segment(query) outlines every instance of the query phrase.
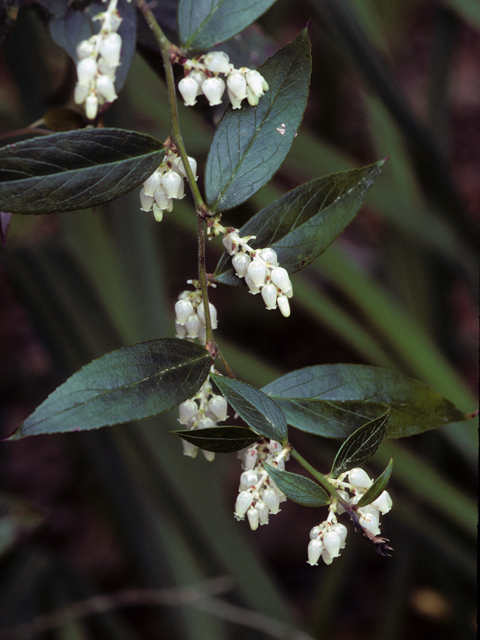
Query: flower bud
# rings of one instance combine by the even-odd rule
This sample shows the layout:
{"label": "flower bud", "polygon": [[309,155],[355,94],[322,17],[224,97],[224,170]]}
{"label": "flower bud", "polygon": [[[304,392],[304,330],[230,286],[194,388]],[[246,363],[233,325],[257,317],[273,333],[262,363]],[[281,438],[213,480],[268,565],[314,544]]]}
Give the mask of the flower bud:
{"label": "flower bud", "polygon": [[291,284],[289,276],[287,271],[282,267],[277,267],[272,270],[271,277],[272,281],[282,292],[286,291],[291,288]]}
{"label": "flower bud", "polygon": [[185,106],[194,106],[196,103],[196,99],[198,88],[198,83],[190,76],[188,76],[179,81],[178,88],[184,101]]}
{"label": "flower bud", "polygon": [[268,263],[269,263],[276,267],[278,266],[278,260],[276,252],[271,248],[265,248],[261,250],[259,254],[262,259]]}
{"label": "flower bud", "polygon": [[210,399],[208,405],[211,412],[216,416],[218,421],[224,421],[228,417],[227,414],[228,405],[227,401],[223,396],[219,395],[213,395]]}
{"label": "flower bud", "polygon": [[242,73],[234,72],[229,74],[227,78],[227,87],[233,96],[238,100],[242,101],[246,96],[246,82],[245,77]]}
{"label": "flower bud", "polygon": [[255,506],[258,514],[258,516],[260,525],[263,525],[268,524],[269,520],[269,510],[265,503],[261,500],[258,500]]}
{"label": "flower bud", "polygon": [[371,510],[368,506],[362,508],[358,510],[359,520],[360,525],[368,531],[374,535],[378,535],[380,533],[379,522],[379,511],[373,508]]}
{"label": "flower bud", "polygon": [[290,307],[287,296],[282,295],[284,296],[279,296],[277,299],[278,306],[281,312],[284,317],[289,317],[290,315]]}
{"label": "flower bud", "polygon": [[272,284],[266,284],[261,290],[261,294],[264,301],[268,310],[275,309],[277,308],[277,288]]}
{"label": "flower bud", "polygon": [[256,258],[250,264],[247,269],[247,274],[250,279],[254,285],[258,287],[264,285],[266,277],[267,272],[267,268],[265,263],[263,260]]}
{"label": "flower bud", "polygon": [[236,254],[239,250],[239,236],[235,233],[229,233],[225,234],[222,240],[222,243],[229,254],[232,255]]}
{"label": "flower bud", "polygon": [[218,51],[208,53],[204,57],[203,62],[206,68],[210,71],[214,73],[219,73],[228,74],[231,69],[231,65],[229,62],[229,57],[225,52]]}
{"label": "flower bud", "polygon": [[263,85],[264,79],[258,71],[254,70],[249,70],[246,75],[246,82],[256,97],[260,97],[264,94]]}
{"label": "flower bud", "polygon": [[145,193],[144,189],[141,189],[140,194],[140,198],[141,210],[146,211],[150,211],[152,208],[154,201],[154,197]]}
{"label": "flower bud", "polygon": [[202,85],[202,91],[206,98],[208,99],[210,106],[213,106],[221,104],[222,96],[224,92],[225,88],[225,82],[221,78],[217,77],[212,77],[205,80]]}
{"label": "flower bud", "polygon": [[187,330],[187,334],[189,338],[194,338],[198,337],[199,330],[201,325],[200,319],[199,319],[197,314],[192,314],[188,319],[185,324],[186,330]]}
{"label": "flower bud", "polygon": [[180,300],[175,303],[175,308],[176,320],[179,324],[184,325],[192,314],[194,313],[194,308],[192,304],[189,300]]}
{"label": "flower bud", "polygon": [[235,511],[234,513],[237,520],[242,519],[247,511],[250,507],[252,503],[252,494],[248,491],[243,491],[238,494],[235,506]]}
{"label": "flower bud", "polygon": [[264,491],[262,497],[263,500],[269,509],[272,514],[278,513],[279,509],[279,504],[280,502],[279,497],[274,490],[269,488]]}
{"label": "flower bud", "polygon": [[348,477],[350,484],[357,488],[363,489],[367,489],[371,486],[372,482],[368,475],[363,469],[359,468],[355,468],[348,472]]}
{"label": "flower bud", "polygon": [[183,194],[183,179],[176,172],[172,170],[168,170],[162,177],[162,185],[168,198],[177,198]]}
{"label": "flower bud", "polygon": [[251,262],[251,258],[245,252],[241,251],[232,257],[232,265],[238,277],[244,277],[247,272],[248,267]]}
{"label": "flower bud", "polygon": [[250,507],[247,512],[247,516],[250,527],[252,531],[254,531],[258,528],[259,524],[259,518],[257,509],[254,507]]}
{"label": "flower bud", "polygon": [[81,60],[77,65],[76,70],[77,68],[78,83],[82,85],[89,85],[94,78],[97,72],[98,67],[96,62],[93,58],[89,57]]}
{"label": "flower bud", "polygon": [[189,421],[193,419],[197,415],[198,411],[198,406],[196,402],[192,399],[188,399],[179,405],[179,422],[184,425],[188,425]]}
{"label": "flower bud", "polygon": [[153,196],[158,187],[161,185],[162,179],[162,173],[157,169],[151,176],[144,181],[143,187],[145,194]]}
{"label": "flower bud", "polygon": [[308,558],[307,563],[312,566],[316,566],[321,555],[323,550],[323,542],[317,539],[313,539],[309,541],[308,550]]}
{"label": "flower bud", "polygon": [[111,33],[100,40],[99,51],[107,64],[111,67],[117,67],[120,62],[120,54],[122,43],[121,36],[117,33]]}
{"label": "flower bud", "polygon": [[98,100],[95,94],[92,93],[86,98],[85,103],[86,117],[91,120],[95,119],[97,115],[98,109]]}
{"label": "flower bud", "polygon": [[111,102],[115,101],[118,97],[115,91],[114,83],[112,78],[102,74],[98,76],[97,81],[96,87],[98,92],[104,97],[107,102]]}
{"label": "flower bud", "polygon": [[291,286],[290,289],[286,290],[284,293],[284,295],[288,298],[292,298],[293,296],[293,289]]}

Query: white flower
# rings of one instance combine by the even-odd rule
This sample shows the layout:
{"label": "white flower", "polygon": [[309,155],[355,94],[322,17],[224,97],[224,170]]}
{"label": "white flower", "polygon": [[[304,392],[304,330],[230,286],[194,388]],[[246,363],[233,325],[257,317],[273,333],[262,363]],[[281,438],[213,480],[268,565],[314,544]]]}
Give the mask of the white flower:
{"label": "white flower", "polygon": [[263,500],[269,509],[271,513],[276,514],[279,510],[279,505],[280,501],[278,496],[273,489],[267,489],[263,494]]}
{"label": "white flower", "polygon": [[250,507],[252,502],[252,494],[248,491],[243,491],[238,494],[235,506],[235,511],[234,513],[237,520],[243,519],[247,511]]}
{"label": "white flower", "polygon": [[272,271],[271,276],[272,282],[283,292],[287,291],[291,288],[291,284],[289,276],[287,271],[282,267],[275,267]]}
{"label": "white flower", "polygon": [[188,425],[189,421],[197,415],[198,411],[198,406],[196,402],[192,399],[188,399],[179,405],[179,421],[181,424]]}
{"label": "white flower", "polygon": [[198,337],[199,331],[201,324],[200,320],[196,313],[190,316],[186,321],[185,326],[187,333],[188,337],[193,339]]}
{"label": "white flower", "polygon": [[96,75],[98,68],[97,63],[93,57],[89,57],[81,60],[77,65],[77,71],[78,83],[82,85],[88,85],[92,82]]}
{"label": "white flower", "polygon": [[257,509],[254,507],[250,507],[247,512],[247,516],[250,527],[252,531],[254,531],[258,528],[259,522],[259,517]]}
{"label": "white flower", "polygon": [[96,84],[97,90],[105,99],[108,102],[112,102],[116,100],[118,96],[115,91],[114,83],[112,78],[102,74],[98,76]]}
{"label": "white flower", "polygon": [[198,94],[198,85],[194,78],[188,76],[179,81],[178,88],[184,101],[185,106],[194,106],[196,103],[196,97]]}
{"label": "white flower", "polygon": [[183,196],[183,192],[184,184],[183,180],[178,173],[170,169],[162,177],[162,185],[168,198],[172,198],[181,199]]}
{"label": "white flower", "polygon": [[190,316],[194,313],[194,308],[192,304],[189,300],[178,300],[175,304],[175,308],[176,320],[178,324],[185,325]]}
{"label": "white flower", "polygon": [[142,190],[141,188],[140,195],[141,210],[145,211],[149,211],[153,208],[154,199],[152,195],[148,195],[143,188]]}
{"label": "white flower", "polygon": [[249,70],[246,75],[246,81],[249,87],[253,93],[256,97],[260,97],[264,95],[264,79],[258,71],[254,70]]}
{"label": "white flower", "polygon": [[371,506],[377,509],[384,515],[389,512],[392,506],[392,499],[387,491],[383,491],[380,495],[375,501],[371,503]]}
{"label": "white flower", "polygon": [[111,33],[101,39],[99,47],[99,52],[106,62],[111,67],[115,67],[119,65],[122,42],[121,36],[117,33]]}
{"label": "white flower", "polygon": [[172,199],[168,197],[162,185],[160,185],[155,192],[154,195],[155,200],[161,210],[172,211],[173,205]]}
{"label": "white flower", "polygon": [[225,82],[221,78],[217,77],[212,77],[205,80],[202,85],[202,91],[206,98],[208,99],[210,106],[220,105],[225,88]]}
{"label": "white flower", "polygon": [[86,97],[85,103],[86,117],[91,120],[95,119],[97,115],[98,109],[98,100],[95,94],[92,93]]}
{"label": "white flower", "polygon": [[74,101],[76,104],[80,104],[84,103],[90,91],[89,84],[84,85],[77,83],[75,87],[74,94]]}
{"label": "white flower", "polygon": [[153,196],[158,187],[161,185],[162,179],[162,172],[157,169],[148,179],[144,181],[143,186],[145,194]]}
{"label": "white flower", "polygon": [[244,277],[247,272],[248,267],[251,262],[251,258],[244,252],[241,251],[232,257],[232,265],[235,270],[237,277]]}
{"label": "white flower", "polygon": [[311,539],[308,546],[308,558],[307,563],[313,566],[317,565],[323,550],[323,544],[321,540],[317,539]]}
{"label": "white flower", "polygon": [[339,556],[340,547],[342,542],[339,534],[336,531],[332,530],[325,533],[323,537],[324,548],[328,552],[329,556],[333,558]]}
{"label": "white flower", "polygon": [[88,57],[93,56],[95,52],[95,42],[91,39],[87,40],[81,41],[77,47],[76,51],[78,59],[81,60]]}
{"label": "white flower", "polygon": [[355,468],[348,472],[348,478],[350,483],[355,487],[362,489],[368,489],[372,485],[372,481],[364,470],[360,468]]}
{"label": "white flower", "polygon": [[271,248],[263,248],[259,253],[260,257],[268,263],[269,263],[276,267],[278,266],[278,260],[276,252]]}
{"label": "white flower", "polygon": [[261,294],[264,301],[267,309],[271,310],[277,308],[277,288],[272,284],[266,284],[261,290]]}
{"label": "white flower", "polygon": [[227,411],[228,405],[226,400],[223,396],[217,395],[213,395],[210,399],[208,405],[210,410],[216,416],[218,421],[222,421],[226,420],[227,416]]}
{"label": "white flower", "polygon": [[247,85],[245,77],[242,73],[234,72],[229,74],[227,78],[227,87],[232,95],[238,100],[242,101],[246,96],[246,87]]}
{"label": "white flower", "polygon": [[281,312],[284,317],[289,317],[290,315],[290,308],[288,300],[289,299],[285,296],[279,296],[277,299],[278,306]]}
{"label": "white flower", "polygon": [[[218,325],[217,320],[217,311],[213,304],[209,302],[210,319],[211,321],[212,329],[216,329]],[[197,309],[197,313],[201,321],[205,325],[206,323],[205,312],[204,307],[202,302]]]}
{"label": "white flower", "polygon": [[214,73],[219,73],[228,74],[232,68],[229,62],[229,57],[226,53],[219,51],[211,52],[205,55],[203,61],[206,68],[210,71]]}
{"label": "white flower", "polygon": [[269,520],[269,510],[267,506],[262,500],[258,500],[255,505],[258,515],[260,525],[263,525],[268,524]]}
{"label": "white flower", "polygon": [[255,286],[259,287],[264,285],[267,273],[267,269],[266,264],[263,260],[256,258],[250,263],[247,269],[247,275]]}
{"label": "white flower", "polygon": [[197,96],[202,94],[202,90],[201,87],[207,76],[206,75],[201,69],[192,69],[188,77],[194,80],[197,84],[197,89],[196,94]]}

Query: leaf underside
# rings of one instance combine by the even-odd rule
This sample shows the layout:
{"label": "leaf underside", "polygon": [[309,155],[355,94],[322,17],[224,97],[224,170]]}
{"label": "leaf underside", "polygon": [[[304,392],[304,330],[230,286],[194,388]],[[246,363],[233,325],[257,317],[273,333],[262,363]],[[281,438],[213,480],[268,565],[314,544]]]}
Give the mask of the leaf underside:
{"label": "leaf underside", "polygon": [[228,453],[241,450],[251,445],[259,439],[259,435],[246,427],[227,426],[177,431],[172,432],[190,443],[204,450],[222,453]]}

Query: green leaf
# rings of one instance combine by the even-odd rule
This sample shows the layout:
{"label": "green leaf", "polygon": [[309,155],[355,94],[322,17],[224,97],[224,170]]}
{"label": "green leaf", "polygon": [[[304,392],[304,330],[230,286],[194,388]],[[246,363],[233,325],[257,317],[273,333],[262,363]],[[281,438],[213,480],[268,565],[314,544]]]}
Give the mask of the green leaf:
{"label": "green leaf", "polygon": [[[249,243],[253,248],[272,247],[276,252],[280,263],[289,273],[293,273],[305,267],[322,254],[355,217],[360,209],[372,184],[380,172],[385,160],[359,169],[336,173],[313,180],[300,186],[281,197],[254,216],[240,229],[240,236],[255,235],[256,239]],[[231,267],[231,257],[225,252],[218,264],[215,273],[215,280],[226,284],[241,285],[245,284],[244,279],[238,278]]]}
{"label": "green leaf", "polygon": [[331,499],[327,492],[318,484],[312,480],[303,476],[293,473],[277,469],[265,463],[264,467],[279,489],[291,500],[304,506],[315,507],[319,507],[324,506],[330,503]]}
{"label": "green leaf", "polygon": [[331,476],[336,477],[340,474],[354,468],[362,466],[372,458],[380,445],[385,435],[390,415],[390,407],[382,416],[370,421],[363,425],[347,438],[338,451],[332,466]]}
{"label": "green leaf", "polygon": [[245,427],[229,426],[223,426],[210,428],[176,431],[173,433],[201,449],[214,452],[227,453],[238,451],[247,447],[259,440],[259,435],[253,431]]}
{"label": "green leaf", "polygon": [[238,380],[212,374],[211,377],[231,406],[252,429],[259,434],[273,440],[283,443],[287,441],[288,432],[284,415],[276,403],[261,391],[252,386]]}
{"label": "green leaf", "polygon": [[94,429],[155,416],[173,408],[196,393],[207,377],[212,359],[204,347],[176,339],[165,338],[148,341],[119,349],[91,362],[73,375],[59,387],[23,422],[9,439],[14,440],[33,435],[58,432],[69,432]]}
{"label": "green leaf", "polygon": [[92,207],[119,197],[132,190],[147,178],[162,161],[165,149],[159,141],[149,136],[126,130],[105,128],[101,129],[85,129],[35,138],[0,148],[0,209],[14,213],[31,214],[62,212]]}
{"label": "green leaf", "polygon": [[262,390],[275,400],[282,410],[289,424],[303,431],[326,437],[345,438],[367,421],[374,418],[391,406],[391,414],[386,437],[395,438],[410,436],[454,422],[465,421],[471,417],[461,412],[449,401],[421,382],[405,376],[401,373],[371,366],[347,364],[309,366],[290,373],[265,386]]}
{"label": "green leaf", "polygon": [[392,472],[393,466],[393,456],[389,462],[386,468],[383,472],[375,481],[372,485],[362,497],[357,504],[357,507],[361,507],[369,505],[379,497],[387,487]]}
{"label": "green leaf", "polygon": [[237,206],[248,199],[267,183],[280,166],[289,150],[301,121],[306,106],[311,68],[310,44],[306,30],[303,30],[296,39],[281,49],[260,67],[259,71],[269,84],[269,90],[261,97],[257,107],[245,105],[240,109],[227,108],[217,128],[210,148],[205,171],[205,185],[206,201],[212,211],[224,211]]}
{"label": "green leaf", "polygon": [[256,20],[274,4],[275,0],[243,0],[239,2],[235,0],[180,0],[178,8],[178,24],[181,46],[187,50],[197,50],[209,48],[232,37],[244,29]]}

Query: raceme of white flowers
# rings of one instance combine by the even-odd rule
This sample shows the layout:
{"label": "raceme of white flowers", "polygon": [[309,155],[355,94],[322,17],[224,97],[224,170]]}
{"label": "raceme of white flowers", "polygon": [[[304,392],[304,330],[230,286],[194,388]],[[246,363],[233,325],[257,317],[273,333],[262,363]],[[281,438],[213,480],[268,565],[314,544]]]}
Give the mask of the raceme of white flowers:
{"label": "raceme of white flowers", "polygon": [[274,483],[264,468],[262,462],[266,463],[273,467],[283,470],[285,466],[285,462],[289,457],[289,449],[284,447],[279,443],[272,440],[258,443],[238,453],[242,460],[243,471],[240,478],[239,493],[236,501],[234,515],[237,520],[244,520],[246,516],[252,530],[256,530],[259,525],[269,524],[269,514],[276,514],[280,511],[279,507],[280,503],[286,501],[286,497]]}
{"label": "raceme of white flowers", "polygon": [[[178,88],[184,100],[185,106],[195,106],[197,96],[204,94],[211,107],[220,104],[226,88],[233,109],[240,109],[242,101],[246,99],[251,106],[256,106],[260,98],[269,87],[267,82],[259,72],[245,67],[236,70],[230,62],[227,54],[220,51],[205,54],[193,59],[178,58],[177,61],[184,66],[185,76],[178,84]],[[219,74],[224,74],[225,80],[221,78]]]}
{"label": "raceme of white flowers", "polygon": [[[188,339],[191,341],[197,338],[202,344],[206,344],[206,324],[205,311],[201,291],[197,289],[194,291],[183,291],[178,297],[175,307],[175,318],[176,337],[183,339]],[[209,302],[209,310],[212,329],[216,329],[218,325],[217,320],[217,311],[213,304]]]}
{"label": "raceme of white flowers", "polygon": [[232,257],[232,265],[238,278],[244,278],[251,294],[255,295],[260,293],[268,310],[279,308],[283,316],[290,317],[290,309],[289,300],[293,295],[292,285],[287,271],[279,265],[276,253],[272,248],[252,249],[247,243],[256,236],[239,237],[237,229],[227,229],[216,221],[209,230],[211,235],[224,234],[222,242],[226,250]]}
{"label": "raceme of white flowers", "polygon": [[[320,557],[326,565],[332,564],[333,558],[340,556],[340,550],[344,548],[347,534],[346,526],[338,522],[336,515],[344,512],[343,506],[335,501],[329,506],[329,514],[326,520],[310,530],[310,541],[308,547],[308,565],[317,565]],[[356,505],[372,484],[372,481],[363,469],[356,468],[340,475],[338,479],[329,478],[329,481],[337,488],[340,495],[351,505]],[[368,533],[370,538],[377,536],[380,532],[380,514],[385,514],[392,508],[392,501],[388,491],[383,491],[381,495],[370,504],[356,510],[360,526]],[[343,481],[348,477],[348,482]]]}
{"label": "raceme of white flowers", "polygon": [[[159,222],[163,219],[163,211],[173,211],[173,199],[181,199],[185,196],[184,183],[186,176],[185,168],[182,160],[178,154],[171,149],[167,149],[165,157],[161,164],[149,178],[143,183],[143,187],[140,192],[141,211],[153,211],[155,219]],[[197,163],[194,158],[188,156],[188,161],[191,168],[192,172],[196,180]]]}
{"label": "raceme of white flowers", "polygon": [[[208,377],[197,394],[179,405],[179,422],[189,430],[215,427],[218,422],[226,421],[228,407],[226,399],[222,396],[213,394],[210,377]],[[198,447],[182,439],[184,455],[194,458],[198,452]],[[205,450],[201,450],[208,461],[213,461],[215,457],[215,453]]]}
{"label": "raceme of white flowers", "polygon": [[101,21],[101,27],[99,33],[93,35],[88,39],[81,42],[77,47],[77,74],[78,78],[74,94],[74,100],[76,104],[84,104],[87,119],[93,120],[97,115],[99,106],[107,102],[111,103],[117,99],[115,88],[116,69],[120,64],[120,55],[122,43],[121,37],[117,32],[122,20],[117,8],[117,0],[110,0],[107,10],[95,16],[94,20]]}

